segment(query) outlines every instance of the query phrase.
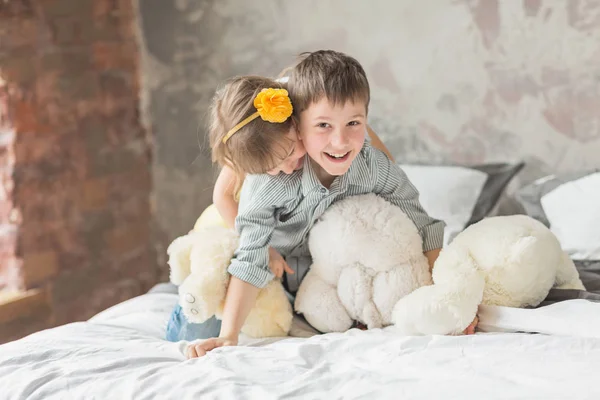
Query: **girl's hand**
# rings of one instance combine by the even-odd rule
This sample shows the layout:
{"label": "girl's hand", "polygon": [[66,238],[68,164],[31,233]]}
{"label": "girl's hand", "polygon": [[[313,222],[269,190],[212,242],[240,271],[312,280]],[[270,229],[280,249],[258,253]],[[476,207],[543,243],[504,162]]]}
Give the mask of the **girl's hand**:
{"label": "girl's hand", "polygon": [[186,356],[188,359],[201,357],[205,356],[208,352],[220,347],[231,346],[235,346],[238,344],[238,340],[236,339],[224,337],[212,338],[201,341],[194,344],[189,345],[186,350]]}
{"label": "girl's hand", "polygon": [[294,272],[288,265],[282,256],[273,248],[269,246],[269,267],[271,271],[277,278],[281,278],[284,272],[290,274],[294,274]]}

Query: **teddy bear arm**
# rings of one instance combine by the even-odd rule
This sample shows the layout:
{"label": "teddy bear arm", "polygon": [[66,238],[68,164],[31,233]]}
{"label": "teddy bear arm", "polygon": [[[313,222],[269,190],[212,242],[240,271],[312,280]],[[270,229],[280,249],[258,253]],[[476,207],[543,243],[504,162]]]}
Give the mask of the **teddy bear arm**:
{"label": "teddy bear arm", "polygon": [[170,282],[176,285],[179,285],[189,276],[191,268],[190,263],[190,254],[193,244],[192,236],[186,235],[177,238],[170,244],[167,250],[168,260],[168,264],[170,268]]}
{"label": "teddy bear arm", "polygon": [[485,283],[485,276],[477,267],[469,252],[459,248],[446,248],[436,261],[433,272],[434,285],[421,287],[399,300],[394,308],[392,319],[398,330],[405,334],[419,334],[423,335],[436,334],[457,334],[461,332],[469,325],[476,315],[478,307],[482,300]]}
{"label": "teddy bear arm", "polygon": [[577,270],[573,262],[567,253],[563,252],[562,261],[558,269],[555,283],[555,287],[559,289],[567,289],[586,290],[580,278]]}
{"label": "teddy bear arm", "polygon": [[311,269],[306,275],[302,282],[296,295],[294,307],[296,311],[304,315],[308,323],[318,330],[324,333],[331,332],[343,332],[349,329],[353,325],[353,320],[350,316],[338,297],[336,287],[330,285],[320,278],[315,271]]}

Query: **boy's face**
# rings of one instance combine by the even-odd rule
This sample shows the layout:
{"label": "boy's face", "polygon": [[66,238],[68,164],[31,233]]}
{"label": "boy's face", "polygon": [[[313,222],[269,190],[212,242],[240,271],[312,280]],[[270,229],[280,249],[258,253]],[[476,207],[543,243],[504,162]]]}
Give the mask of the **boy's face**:
{"label": "boy's face", "polygon": [[304,111],[300,115],[300,135],[307,153],[329,176],[340,176],[347,172],[354,159],[361,149],[364,143],[366,128],[366,105],[362,102],[347,102],[343,105],[339,104],[333,106],[325,96],[320,101],[313,103]]}

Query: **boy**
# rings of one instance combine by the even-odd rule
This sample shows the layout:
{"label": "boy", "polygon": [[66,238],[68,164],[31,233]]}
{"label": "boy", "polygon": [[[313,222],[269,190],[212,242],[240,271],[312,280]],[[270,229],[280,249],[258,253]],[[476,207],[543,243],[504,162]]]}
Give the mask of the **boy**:
{"label": "boy", "polygon": [[231,277],[225,304],[220,335],[188,347],[188,357],[198,357],[217,347],[236,345],[241,327],[255,302],[259,290],[274,278],[268,266],[269,244],[284,256],[295,274],[286,274],[286,285],[289,292],[295,293],[311,262],[307,244],[308,231],[332,202],[354,195],[375,193],[401,208],[416,225],[423,238],[423,247],[431,268],[442,246],[444,223],[429,217],[418,202],[418,193],[402,171],[382,152],[372,147],[365,139],[367,113],[370,96],[369,85],[364,70],[355,59],[335,51],[319,51],[307,55],[292,71],[288,84],[295,115],[299,125],[299,137],[308,154],[303,169],[288,175],[248,175],[242,188],[236,225],[240,235],[240,243],[229,268]]}

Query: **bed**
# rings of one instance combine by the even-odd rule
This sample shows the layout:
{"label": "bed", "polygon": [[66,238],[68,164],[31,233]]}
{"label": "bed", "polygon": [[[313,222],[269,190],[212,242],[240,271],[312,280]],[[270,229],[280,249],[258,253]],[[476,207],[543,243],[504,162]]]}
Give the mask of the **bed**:
{"label": "bed", "polygon": [[[186,342],[171,343],[163,340],[167,319],[177,300],[175,288],[163,283],[146,294],[117,305],[84,322],[74,323],[36,333],[20,340],[0,346],[0,397],[8,399],[194,399],[203,398],[259,399],[376,398],[443,399],[494,398],[600,399],[600,387],[595,383],[600,356],[600,292],[581,292],[578,296],[553,290],[546,306],[533,310],[518,310],[499,307],[481,307],[481,328],[486,331],[472,336],[446,337],[442,336],[404,337],[397,335],[390,329],[363,331],[354,329],[342,334],[314,335],[299,317],[295,319],[293,332],[297,337],[258,340],[243,339],[243,346],[219,349],[200,359],[186,360],[183,354]],[[586,268],[593,280],[599,278],[600,265]],[[545,332],[541,334],[523,333],[518,331]]]}
{"label": "bed", "polygon": [[[201,359],[186,360],[184,356],[185,342],[171,343],[164,340],[167,320],[177,300],[176,288],[170,284],[159,284],[148,293],[112,307],[85,322],[74,323],[39,332],[17,341],[0,346],[0,399],[210,399],[316,399],[327,398],[360,399],[364,398],[443,399],[535,399],[600,399],[600,386],[595,384],[600,363],[600,268],[598,240],[588,241],[588,248],[576,245],[571,251],[586,259],[576,263],[587,291],[553,290],[537,309],[517,309],[481,306],[479,331],[475,336],[449,336],[401,337],[390,328],[365,331],[354,329],[342,334],[317,335],[299,316],[294,319],[292,337],[258,340],[242,339],[239,347],[217,349]],[[458,231],[475,218],[478,211],[486,215],[494,205],[485,189],[499,187],[490,183],[490,171],[506,171],[496,167],[483,170],[489,175],[474,179],[469,171],[458,171],[454,182],[461,183],[461,191],[442,190],[446,193],[471,193],[471,205],[464,211],[465,198],[450,199],[446,196],[439,212],[448,212],[456,218],[449,227]],[[565,213],[546,200],[546,213],[535,217],[561,229],[556,233],[563,237],[588,226],[595,230],[582,235],[583,239],[592,237],[599,224],[590,224],[590,209],[579,218],[555,219]],[[540,198],[557,187],[544,180],[522,192],[528,214],[542,213]],[[409,170],[418,182],[418,175],[449,174],[438,170]],[[578,185],[575,197],[585,199]],[[562,207],[566,198],[563,194],[556,205]],[[468,190],[474,182],[479,182],[477,190]],[[440,199],[440,194],[430,193],[430,199]],[[451,238],[454,232],[450,231],[444,236]]]}

